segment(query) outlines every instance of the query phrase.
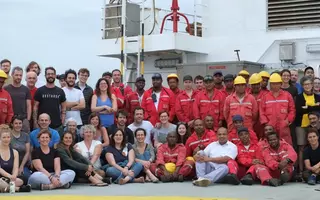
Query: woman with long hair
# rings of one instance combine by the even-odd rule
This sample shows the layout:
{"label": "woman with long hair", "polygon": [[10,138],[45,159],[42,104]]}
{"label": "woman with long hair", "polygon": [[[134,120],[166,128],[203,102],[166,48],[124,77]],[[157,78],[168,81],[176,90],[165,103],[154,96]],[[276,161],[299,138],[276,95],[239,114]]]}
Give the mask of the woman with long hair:
{"label": "woman with long hair", "polygon": [[69,169],[70,169],[76,172],[77,178],[83,178],[89,180],[92,184],[92,186],[106,186],[109,184],[102,182],[103,178],[101,176],[94,172],[94,168],[92,164],[89,160],[84,157],[73,148],[74,139],[73,134],[69,132],[65,132],[62,136],[62,138],[58,146],[57,150],[61,159],[61,162],[62,170]]}
{"label": "woman with long hair", "polygon": [[315,94],[320,95],[320,78],[319,77],[315,77],[313,83],[313,89]]}
{"label": "woman with long hair", "polygon": [[91,106],[91,111],[94,112],[98,112],[100,115],[100,119],[103,127],[107,128],[113,124],[114,122],[114,114],[117,110],[117,100],[115,95],[111,93],[111,89],[110,84],[105,78],[101,78],[97,81],[95,89],[95,93],[92,97]]}
{"label": "woman with long hair", "polygon": [[188,126],[189,125],[183,122],[179,122],[177,123],[176,132],[178,137],[177,139],[177,143],[180,143],[184,145],[186,144],[186,142],[190,135],[190,130]]}
{"label": "woman with long hair", "polygon": [[106,167],[106,173],[108,177],[112,177],[113,180],[121,185],[131,182],[140,183],[144,183],[144,177],[137,178],[137,177],[143,169],[142,163],[135,162],[135,154],[131,144],[127,143],[125,135],[122,129],[117,129],[111,137],[110,144],[106,150],[105,157],[108,163]]}
{"label": "woman with long hair", "polygon": [[288,92],[289,92],[292,96],[294,100],[297,95],[298,95],[298,91],[296,87],[291,84],[291,74],[290,70],[286,69],[285,69],[280,72],[280,73],[282,80],[282,84],[281,89],[284,90]]}
{"label": "woman with long hair", "polygon": [[89,117],[89,118],[88,122],[95,127],[96,131],[96,133],[94,139],[99,141],[101,142],[103,147],[105,147],[109,145],[109,137],[106,128],[101,125],[101,122],[100,117],[98,113],[94,112]]}
{"label": "woman with long hair", "polygon": [[69,189],[75,177],[75,172],[69,169],[67,170],[61,170],[61,163],[60,158],[56,149],[49,147],[49,143],[51,139],[51,135],[50,130],[41,130],[37,136],[40,143],[40,147],[33,149],[32,154],[32,162],[34,173],[30,177],[28,182],[31,184],[32,188],[36,189],[45,190],[50,190],[60,188]]}
{"label": "woman with long hair", "polygon": [[150,170],[151,163],[153,163],[155,159],[155,152],[153,147],[151,144],[145,143],[145,139],[147,134],[145,129],[141,128],[137,128],[134,133],[136,140],[135,144],[133,146],[134,151],[136,156],[135,161],[140,163],[142,164],[144,168],[144,172],[146,175],[146,181],[148,182],[153,181],[151,182],[155,183],[159,182],[158,178],[154,176]]}
{"label": "woman with long hair", "polygon": [[75,119],[73,118],[68,118],[66,122],[66,126],[64,130],[66,132],[68,132],[72,134],[73,136],[73,142],[76,143],[81,142],[82,140],[82,138],[80,136],[80,132],[77,127],[77,123]]}
{"label": "woman with long hair", "polygon": [[24,185],[23,179],[19,178],[19,155],[18,151],[17,151],[11,147],[10,148],[11,137],[10,128],[6,125],[1,125],[0,129],[0,178],[6,181],[7,185],[3,190],[2,192],[9,192],[9,183],[12,182],[14,183],[16,188],[14,189],[18,192],[30,192],[31,190],[31,186],[29,185]]}

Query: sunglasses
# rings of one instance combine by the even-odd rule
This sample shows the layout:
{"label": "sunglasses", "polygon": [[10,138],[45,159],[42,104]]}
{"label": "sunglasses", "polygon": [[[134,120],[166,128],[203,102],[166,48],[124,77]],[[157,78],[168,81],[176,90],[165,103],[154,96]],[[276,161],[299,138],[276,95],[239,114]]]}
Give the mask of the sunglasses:
{"label": "sunglasses", "polygon": [[153,102],[156,103],[157,101],[157,97],[155,93],[153,93],[151,97],[152,97]]}

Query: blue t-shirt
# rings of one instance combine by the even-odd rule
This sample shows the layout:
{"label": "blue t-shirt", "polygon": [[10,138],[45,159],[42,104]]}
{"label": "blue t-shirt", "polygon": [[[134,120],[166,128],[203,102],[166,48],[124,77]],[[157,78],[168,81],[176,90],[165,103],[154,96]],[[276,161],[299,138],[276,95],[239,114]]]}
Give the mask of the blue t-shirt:
{"label": "blue t-shirt", "polygon": [[[40,144],[37,137],[40,131],[40,128],[38,128],[34,130],[30,133],[30,142],[31,146],[36,147],[40,147]],[[56,130],[49,128],[49,130],[51,134],[51,139],[49,143],[49,147],[54,147],[54,145],[60,142],[60,136],[59,134]]]}
{"label": "blue t-shirt", "polygon": [[302,84],[296,83],[295,86],[297,88],[298,92],[298,94],[301,94],[303,91],[303,89],[301,85]]}

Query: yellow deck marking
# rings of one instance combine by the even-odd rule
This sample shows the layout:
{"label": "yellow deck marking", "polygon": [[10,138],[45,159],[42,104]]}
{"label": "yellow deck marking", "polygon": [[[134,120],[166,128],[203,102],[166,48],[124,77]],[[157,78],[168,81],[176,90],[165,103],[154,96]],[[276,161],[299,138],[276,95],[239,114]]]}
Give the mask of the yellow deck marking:
{"label": "yellow deck marking", "polygon": [[127,199],[134,200],[165,200],[163,199],[170,200],[238,200],[240,199],[230,198],[211,198],[193,197],[163,196],[156,197],[154,196],[103,196],[77,196],[69,195],[71,196],[66,195],[60,196],[61,195],[44,196],[41,195],[37,196],[1,196],[1,200],[58,200],[88,200],[88,197],[92,200],[104,200],[108,199],[113,200],[129,200]]}

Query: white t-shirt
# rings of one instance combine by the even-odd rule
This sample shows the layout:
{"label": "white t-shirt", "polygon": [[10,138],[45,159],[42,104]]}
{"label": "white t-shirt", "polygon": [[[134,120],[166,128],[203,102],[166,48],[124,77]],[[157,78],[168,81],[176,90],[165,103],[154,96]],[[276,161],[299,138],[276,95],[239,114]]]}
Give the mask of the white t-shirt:
{"label": "white t-shirt", "polygon": [[[89,160],[91,160],[92,157],[96,146],[103,144],[99,141],[95,140],[93,140],[91,144],[90,149],[88,149],[84,142],[85,141],[80,142],[76,144],[75,145],[77,150],[79,150],[82,156],[83,156]],[[100,159],[96,159],[98,160],[93,164],[94,168],[95,169],[97,170],[101,168],[101,164]]]}
{"label": "white t-shirt", "polygon": [[[81,90],[74,88],[70,89],[67,87],[63,87],[65,88],[62,88],[65,93],[66,97],[66,101],[69,102],[78,102],[82,99],[84,99],[84,96]],[[66,114],[66,120],[67,122],[67,119],[72,118],[76,120],[77,124],[78,125],[82,125],[81,115],[79,110],[77,111],[67,111]],[[66,122],[65,121],[65,126],[66,124]]]}
{"label": "white t-shirt", "polygon": [[[222,145],[218,142],[220,141],[215,141],[217,142],[213,142],[207,146],[204,150],[205,155],[211,158],[215,158],[220,157],[227,156],[233,159],[235,159],[236,158],[238,153],[237,146],[233,144],[233,143],[229,141],[226,143]],[[213,163],[215,165],[219,165],[221,164]]]}
{"label": "white t-shirt", "polygon": [[152,144],[151,139],[151,131],[153,128],[153,126],[149,121],[143,120],[141,124],[137,126],[137,124],[133,123],[128,126],[129,129],[133,131],[131,132],[135,132],[136,129],[141,128],[145,129],[146,130],[146,134],[145,143],[150,144]]}
{"label": "white t-shirt", "polygon": [[156,92],[154,93],[156,96],[157,101],[155,102],[154,103],[157,110],[158,110],[158,108],[160,97],[160,93],[162,92]]}

